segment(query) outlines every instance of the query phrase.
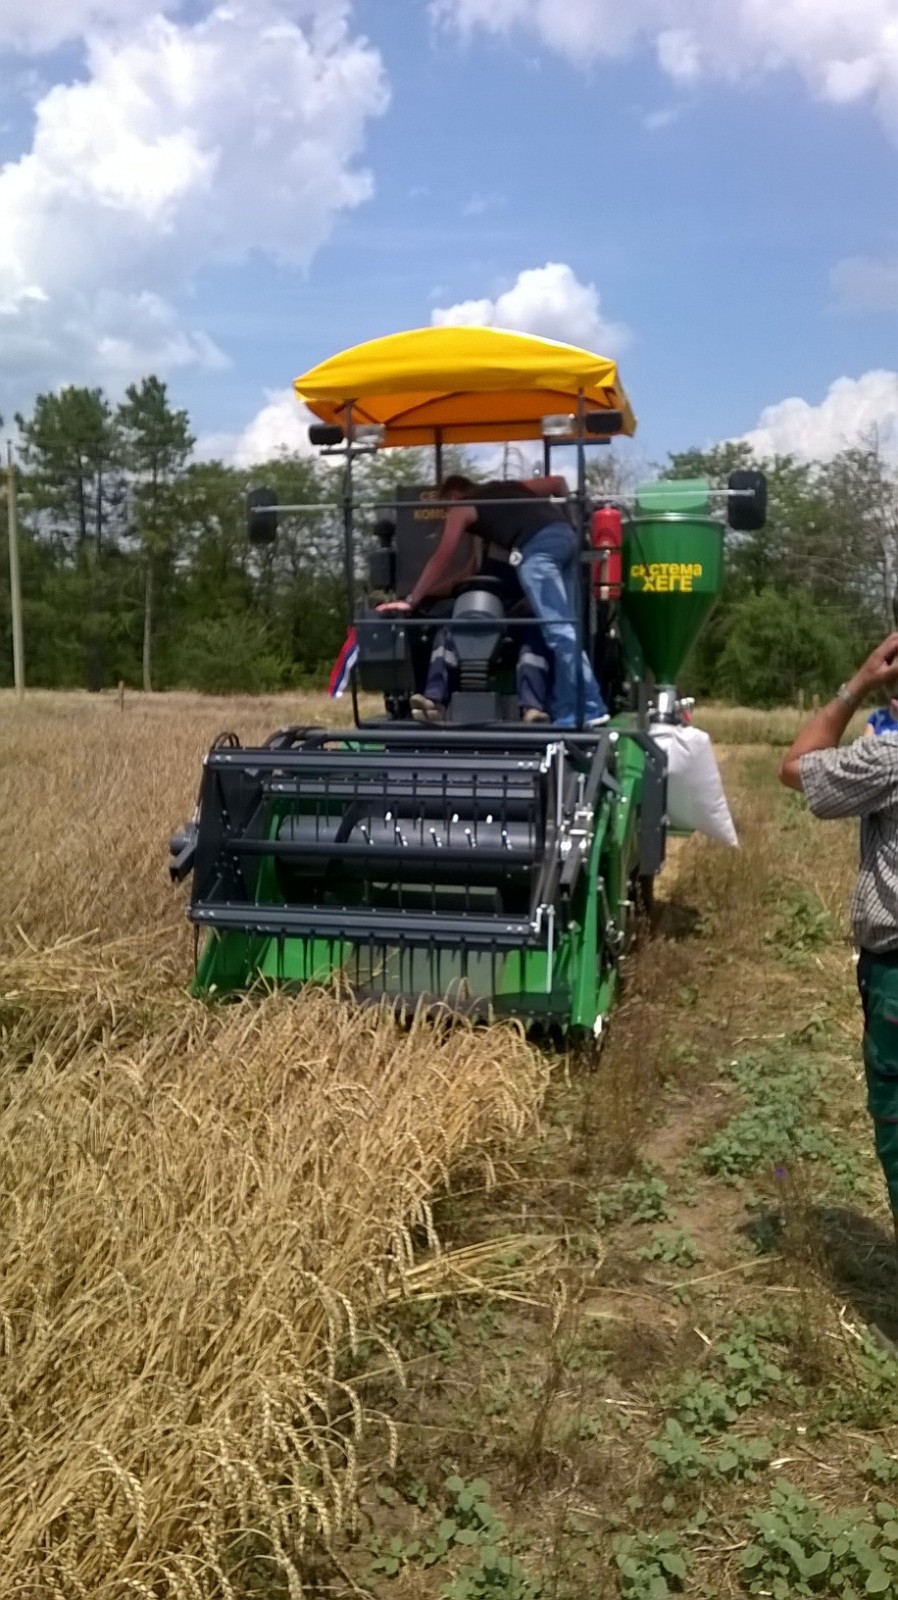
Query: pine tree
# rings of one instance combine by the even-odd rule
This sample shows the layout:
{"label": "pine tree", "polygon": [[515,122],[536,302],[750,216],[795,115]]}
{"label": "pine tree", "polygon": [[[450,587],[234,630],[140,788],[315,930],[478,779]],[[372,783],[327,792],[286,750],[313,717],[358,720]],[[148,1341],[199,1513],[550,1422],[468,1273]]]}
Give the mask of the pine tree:
{"label": "pine tree", "polygon": [[171,568],[175,544],[175,522],[171,490],[184,472],[195,440],[190,432],[188,412],[170,407],[166,384],[152,375],[127,389],[125,401],[118,407],[117,422],[122,435],[124,460],[131,478],[131,503],[133,523],[141,553],[144,583],[142,677],[145,692],[153,689],[154,646],[160,591]]}
{"label": "pine tree", "polygon": [[16,416],[21,438],[21,458],[26,471],[26,510],[30,508],[38,531],[48,533],[64,563],[74,563],[83,595],[83,630],[88,688],[101,689],[105,675],[103,630],[99,616],[102,556],[113,546],[120,527],[123,508],[120,435],[112,409],[102,390],[69,386],[54,394],[39,394],[31,417]]}

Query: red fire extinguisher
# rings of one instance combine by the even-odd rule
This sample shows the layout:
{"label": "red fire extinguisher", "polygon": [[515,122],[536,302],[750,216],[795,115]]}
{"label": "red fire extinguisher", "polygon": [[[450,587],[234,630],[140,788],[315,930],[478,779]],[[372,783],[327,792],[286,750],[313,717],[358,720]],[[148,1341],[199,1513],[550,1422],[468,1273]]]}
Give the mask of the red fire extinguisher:
{"label": "red fire extinguisher", "polygon": [[593,549],[601,553],[593,564],[592,591],[596,599],[616,599],[620,597],[622,585],[622,548],[623,524],[621,511],[614,507],[604,507],[594,512],[592,520],[591,540]]}

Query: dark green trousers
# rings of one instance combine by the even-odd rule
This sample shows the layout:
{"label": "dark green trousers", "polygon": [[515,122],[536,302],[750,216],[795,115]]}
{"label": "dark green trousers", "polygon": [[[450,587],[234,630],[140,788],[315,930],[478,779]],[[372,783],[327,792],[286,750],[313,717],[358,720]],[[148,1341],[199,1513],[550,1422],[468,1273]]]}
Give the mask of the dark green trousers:
{"label": "dark green trousers", "polygon": [[864,1053],[869,1111],[874,1123],[876,1150],[885,1175],[893,1214],[898,1218],[898,952],[878,956],[862,951],[858,965],[858,981],[865,1018]]}

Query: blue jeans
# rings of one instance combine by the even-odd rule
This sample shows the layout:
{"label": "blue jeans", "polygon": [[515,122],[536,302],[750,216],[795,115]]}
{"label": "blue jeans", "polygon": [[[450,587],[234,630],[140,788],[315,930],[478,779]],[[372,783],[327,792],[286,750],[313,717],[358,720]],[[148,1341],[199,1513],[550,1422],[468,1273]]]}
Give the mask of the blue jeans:
{"label": "blue jeans", "polygon": [[[516,670],[517,695],[522,710],[533,709],[549,711],[549,678],[551,665],[539,628],[535,625],[514,629],[514,638],[520,645]],[[434,642],[425,690],[426,697],[440,705],[446,706],[457,686],[459,661],[452,634],[449,628],[439,630]]]}
{"label": "blue jeans", "polygon": [[578,661],[576,619],[580,602],[577,536],[569,523],[559,522],[544,528],[527,542],[522,551],[518,577],[535,617],[541,625],[544,639],[553,657],[554,681],[551,709],[552,720],[556,725],[572,727],[577,723],[580,675],[583,684],[582,704],[584,721],[588,722],[608,714],[593,669],[584,651]]}

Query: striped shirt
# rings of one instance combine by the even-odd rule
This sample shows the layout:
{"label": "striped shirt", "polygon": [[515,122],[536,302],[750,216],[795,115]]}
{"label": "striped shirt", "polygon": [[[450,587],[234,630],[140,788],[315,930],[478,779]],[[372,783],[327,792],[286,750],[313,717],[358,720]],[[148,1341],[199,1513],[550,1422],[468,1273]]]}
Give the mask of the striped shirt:
{"label": "striped shirt", "polygon": [[863,739],[843,748],[828,749],[804,755],[798,760],[802,786],[810,810],[816,817],[827,820],[856,817],[861,819],[860,864],[859,873],[851,904],[851,918],[855,941],[860,949],[879,954],[898,949],[898,734],[885,734],[880,737]]}

